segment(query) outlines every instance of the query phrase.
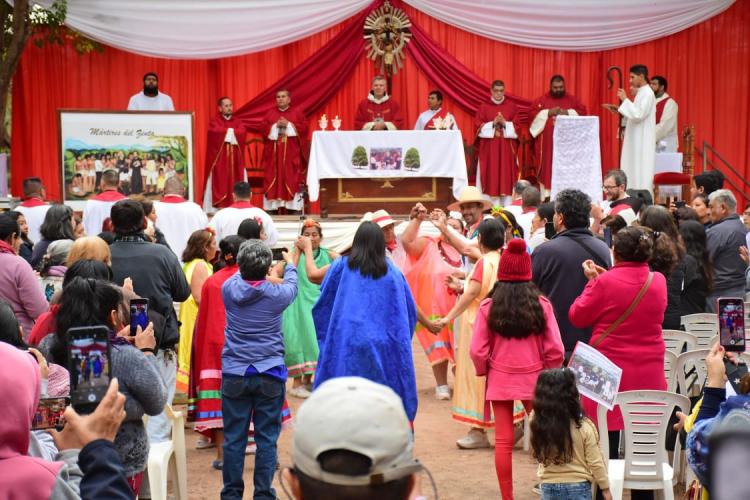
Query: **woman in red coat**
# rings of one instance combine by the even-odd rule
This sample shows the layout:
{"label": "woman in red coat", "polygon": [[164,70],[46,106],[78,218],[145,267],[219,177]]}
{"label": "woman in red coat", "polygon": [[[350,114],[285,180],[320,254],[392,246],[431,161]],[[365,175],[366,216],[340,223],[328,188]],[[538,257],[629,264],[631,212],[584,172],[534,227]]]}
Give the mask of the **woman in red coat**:
{"label": "woman in red coat", "polygon": [[496,429],[495,463],[498,480],[503,499],[512,500],[512,449],[514,442],[513,406],[515,400],[520,400],[529,413],[538,374],[544,369],[561,367],[564,350],[553,308],[550,302],[532,282],[531,260],[523,239],[511,239],[500,260],[497,281],[490,297],[482,301],[474,325],[470,354],[478,377],[487,376],[486,401],[492,404]]}
{"label": "woman in red coat", "polygon": [[[569,312],[570,321],[578,328],[593,326],[593,333],[589,343],[623,370],[619,391],[642,390],[667,390],[664,372],[664,358],[665,348],[662,331],[662,324],[667,303],[666,279],[660,272],[651,272],[648,265],[654,251],[663,251],[664,246],[655,244],[655,233],[646,227],[628,227],[618,231],[614,238],[614,267],[608,272],[589,260],[583,263],[584,271],[589,281],[583,292],[573,304]],[[623,430],[623,421],[619,408],[607,414],[610,434],[610,450],[616,452],[618,431]],[[611,325],[621,318],[639,294],[642,288],[647,289],[631,314],[624,318],[618,326],[604,336]],[[596,403],[584,397],[584,409],[589,417],[596,421]]]}

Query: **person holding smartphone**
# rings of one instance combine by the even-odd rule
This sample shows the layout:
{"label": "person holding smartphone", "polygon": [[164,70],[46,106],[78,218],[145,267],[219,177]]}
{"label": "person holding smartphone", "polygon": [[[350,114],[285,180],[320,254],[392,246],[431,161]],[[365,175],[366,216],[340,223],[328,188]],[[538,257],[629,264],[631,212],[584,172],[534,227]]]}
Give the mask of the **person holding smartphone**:
{"label": "person holding smartphone", "polygon": [[57,333],[48,335],[40,343],[39,348],[52,362],[63,364],[67,362],[70,349],[69,330],[73,328],[103,325],[109,329],[111,376],[119,379],[122,392],[128,400],[126,417],[115,438],[114,442],[134,494],[139,491],[148,456],[149,442],[143,422],[144,413],[153,416],[161,413],[167,401],[167,392],[157,368],[157,361],[154,355],[156,343],[152,324],[144,330],[138,327],[135,336],[130,336],[130,325],[118,313],[122,300],[122,295],[118,288],[108,282],[92,279],[76,278],[64,288],[57,319]]}

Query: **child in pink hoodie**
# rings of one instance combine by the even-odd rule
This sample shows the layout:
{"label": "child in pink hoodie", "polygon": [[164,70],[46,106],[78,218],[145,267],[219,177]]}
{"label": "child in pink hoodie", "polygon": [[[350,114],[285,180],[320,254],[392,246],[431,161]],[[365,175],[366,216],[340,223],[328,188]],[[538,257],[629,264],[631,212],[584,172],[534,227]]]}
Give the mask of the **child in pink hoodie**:
{"label": "child in pink hoodie", "polygon": [[495,453],[495,465],[503,500],[513,500],[512,485],[513,410],[514,400],[520,400],[529,413],[538,374],[544,369],[561,367],[564,349],[551,303],[531,281],[532,276],[531,261],[524,240],[514,239],[509,242],[501,258],[498,270],[498,280],[489,298],[482,302],[475,322],[470,353],[478,376],[487,376],[486,400],[491,404],[495,419],[496,440]]}

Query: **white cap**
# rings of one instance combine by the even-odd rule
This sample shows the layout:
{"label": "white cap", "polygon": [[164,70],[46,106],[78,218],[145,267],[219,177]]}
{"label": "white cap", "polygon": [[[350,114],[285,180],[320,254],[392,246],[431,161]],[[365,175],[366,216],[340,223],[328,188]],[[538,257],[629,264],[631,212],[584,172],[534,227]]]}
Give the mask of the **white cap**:
{"label": "white cap", "polygon": [[[325,483],[350,486],[380,484],[405,477],[422,470],[421,464],[413,458],[413,433],[400,397],[390,388],[359,377],[339,377],[327,381],[317,388],[298,410],[294,425],[293,458],[295,466],[304,474]],[[366,475],[354,476],[327,472],[322,469],[318,457],[323,453],[332,450],[347,450],[368,457],[373,465]]]}

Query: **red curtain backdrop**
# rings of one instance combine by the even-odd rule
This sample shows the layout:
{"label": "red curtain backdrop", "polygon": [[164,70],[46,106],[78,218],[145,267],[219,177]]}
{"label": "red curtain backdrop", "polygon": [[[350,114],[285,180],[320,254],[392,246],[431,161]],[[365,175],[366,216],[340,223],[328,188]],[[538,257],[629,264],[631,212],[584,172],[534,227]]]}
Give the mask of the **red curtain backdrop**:
{"label": "red curtain backdrop", "polygon": [[[605,70],[613,64],[627,69],[630,64],[646,63],[652,74],[664,75],[669,81],[669,91],[680,106],[679,127],[695,123],[699,146],[706,139],[746,178],[750,172],[750,129],[746,116],[750,115],[750,71],[750,2],[737,2],[724,13],[675,35],[632,47],[592,53],[579,53],[531,49],[489,40],[445,24],[407,6],[403,7],[414,23],[431,38],[437,48],[446,51],[475,75],[470,78],[475,82],[503,79],[509,93],[531,100],[547,91],[550,76],[558,72],[566,77],[568,90],[580,98],[591,112],[601,116],[602,161],[604,170],[617,166],[616,119],[602,112],[601,103],[615,102],[615,90],[606,90]],[[104,52],[79,56],[71,47],[49,46],[40,49],[30,44],[21,61],[13,86],[12,192],[19,195],[22,178],[36,174],[46,181],[50,198],[61,199],[57,108],[124,110],[130,96],[141,89],[141,75],[150,70],[160,75],[160,88],[173,97],[177,110],[195,112],[194,193],[198,202],[202,194],[207,122],[215,111],[216,99],[223,94],[232,97],[237,108],[252,101],[258,104],[258,110],[243,109],[254,116],[274,103],[253,101],[302,64],[350,24],[352,19],[300,41],[264,52],[216,60],[169,60],[142,56],[107,47]],[[310,119],[313,131],[321,113],[341,116],[344,128],[351,128],[356,104],[365,97],[376,68],[362,53],[347,74],[330,70],[350,54],[334,54],[316,76],[306,83],[321,88],[307,98],[318,101],[311,109],[319,108]],[[405,65],[394,78],[394,98],[400,102],[410,126],[426,107],[427,93],[442,82],[452,82],[449,67],[434,60],[419,61],[426,74],[414,60],[420,58],[416,46],[409,49]],[[476,97],[461,96],[444,88],[447,106],[454,114],[467,142],[473,142],[472,113],[466,110]],[[463,92],[476,93],[474,84]],[[329,101],[321,106],[323,99],[332,94]]]}

